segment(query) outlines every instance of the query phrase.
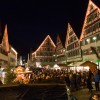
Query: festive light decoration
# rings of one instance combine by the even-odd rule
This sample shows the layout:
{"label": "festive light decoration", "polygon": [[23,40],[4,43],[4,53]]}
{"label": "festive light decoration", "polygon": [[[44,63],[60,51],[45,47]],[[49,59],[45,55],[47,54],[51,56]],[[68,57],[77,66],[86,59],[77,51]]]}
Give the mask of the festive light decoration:
{"label": "festive light decoration", "polygon": [[2,45],[4,42],[5,47],[7,52],[9,52],[9,44],[8,37],[7,24],[5,26],[4,34],[2,42]]}
{"label": "festive light decoration", "polygon": [[12,47],[11,46],[12,51],[16,54],[18,54],[16,50]]}
{"label": "festive light decoration", "polygon": [[[71,37],[76,36],[76,40],[74,40],[74,42],[79,40],[78,39],[78,38],[70,24],[69,22],[68,24],[67,34],[66,39],[65,45],[66,49],[69,43],[68,42],[70,38],[71,40]],[[70,35],[70,32],[72,32],[72,35]],[[71,43],[72,43],[72,42],[71,41]]]}
{"label": "festive light decoration", "polygon": [[53,46],[56,47],[54,43],[49,35],[47,35],[47,36],[43,42],[41,44],[37,50],[33,53],[31,54],[34,55],[34,53],[36,57],[36,52],[39,51],[42,46],[48,38],[49,38]]}
{"label": "festive light decoration", "polygon": [[90,8],[92,4],[94,10],[97,9],[100,14],[100,10],[99,7],[98,7],[90,0],[89,1],[86,13],[85,19],[83,25],[81,34],[80,39],[81,42],[84,34],[84,30],[86,26],[86,22],[89,14],[90,14]]}
{"label": "festive light decoration", "polygon": [[56,63],[53,68],[57,70],[57,69],[61,69]]}
{"label": "festive light decoration", "polygon": [[24,72],[25,69],[23,67],[19,66],[15,69],[16,74],[17,73],[22,72]]}

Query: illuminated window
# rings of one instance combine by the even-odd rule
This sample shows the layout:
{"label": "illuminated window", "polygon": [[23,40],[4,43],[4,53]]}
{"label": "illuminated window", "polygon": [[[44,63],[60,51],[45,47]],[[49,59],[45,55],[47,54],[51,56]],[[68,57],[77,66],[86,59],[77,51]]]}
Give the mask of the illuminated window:
{"label": "illuminated window", "polygon": [[90,38],[86,39],[87,43],[90,43],[90,39],[88,39]]}
{"label": "illuminated window", "polygon": [[97,39],[97,37],[93,37],[93,40],[96,41]]}

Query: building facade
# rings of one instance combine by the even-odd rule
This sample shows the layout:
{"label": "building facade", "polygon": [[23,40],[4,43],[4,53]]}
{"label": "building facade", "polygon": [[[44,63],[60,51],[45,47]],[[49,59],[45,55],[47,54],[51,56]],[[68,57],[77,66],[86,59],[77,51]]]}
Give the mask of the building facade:
{"label": "building facade", "polygon": [[8,60],[11,66],[13,67],[17,66],[17,54],[18,54],[16,50],[11,46],[10,47],[10,52],[8,54]]}
{"label": "building facade", "polygon": [[[1,39],[0,42],[1,40],[0,47],[0,64],[1,68],[7,68],[7,67],[9,63],[10,61],[11,63],[11,67],[12,65],[14,62],[16,66],[17,58],[17,52],[16,54],[14,48],[10,47],[9,40],[8,41],[8,36],[7,25],[5,25],[4,34],[2,35],[0,39]],[[13,58],[13,63],[12,63],[11,59]]]}
{"label": "building facade", "polygon": [[91,61],[95,63],[100,63],[100,11],[99,7],[98,7],[90,0],[89,1],[88,6],[84,22],[81,35],[80,39],[82,51],[83,58],[83,62],[87,61]]}
{"label": "building facade", "polygon": [[55,54],[55,49],[56,47],[54,43],[49,35],[47,35],[47,36],[41,44],[36,51],[32,53],[32,58],[33,66],[38,67],[47,66],[47,65],[51,66],[54,65],[55,61],[55,59],[53,55]]}
{"label": "building facade", "polygon": [[[65,37],[67,36],[63,36],[67,34],[62,33],[60,34],[57,35],[56,47],[56,51],[54,57],[55,55],[55,62],[59,65],[66,65],[67,63],[66,59],[66,55],[65,42]],[[63,37],[63,38],[62,39],[62,37]]]}
{"label": "building facade", "polygon": [[7,25],[6,25],[4,30],[4,34],[2,35],[1,36],[0,50],[0,65],[2,68],[6,68],[6,67],[8,64],[8,57],[9,47],[8,34],[7,29]]}
{"label": "building facade", "polygon": [[66,44],[65,42],[66,48],[67,53],[66,51],[67,55],[67,63],[70,63],[71,66],[77,66],[81,63],[77,63],[82,61],[82,59],[81,48],[79,39],[78,38],[70,24],[68,23],[67,33],[66,40]]}

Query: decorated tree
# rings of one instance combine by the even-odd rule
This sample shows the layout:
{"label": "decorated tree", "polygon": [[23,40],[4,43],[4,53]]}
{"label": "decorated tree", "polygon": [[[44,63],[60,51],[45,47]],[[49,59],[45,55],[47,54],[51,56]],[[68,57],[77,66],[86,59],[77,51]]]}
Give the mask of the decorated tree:
{"label": "decorated tree", "polygon": [[9,65],[11,64],[8,64],[8,66],[6,70],[6,71],[5,84],[12,84],[14,79],[16,78],[16,76],[12,69],[13,68],[15,68]]}

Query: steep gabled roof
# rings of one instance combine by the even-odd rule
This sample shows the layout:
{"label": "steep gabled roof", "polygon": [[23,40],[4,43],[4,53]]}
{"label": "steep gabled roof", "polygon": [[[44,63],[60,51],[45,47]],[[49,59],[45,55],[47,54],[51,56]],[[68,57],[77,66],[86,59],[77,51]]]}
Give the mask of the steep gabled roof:
{"label": "steep gabled roof", "polygon": [[38,51],[45,42],[48,38],[49,39],[54,47],[56,47],[56,46],[53,41],[49,35],[47,35],[47,36],[38,48],[33,54]]}
{"label": "steep gabled roof", "polygon": [[[60,38],[59,34],[57,35],[56,44],[56,51],[60,49],[66,47],[64,46],[63,45],[63,44]],[[60,48],[59,46],[60,44]]]}
{"label": "steep gabled roof", "polygon": [[70,24],[69,22],[68,25],[66,38],[66,44],[65,44],[67,47],[68,43],[70,30],[73,32],[73,35],[74,33],[77,38],[78,40],[78,38],[71,25]]}
{"label": "steep gabled roof", "polygon": [[63,47],[65,47],[66,34],[67,33],[59,33],[58,36],[60,39]]}
{"label": "steep gabled roof", "polygon": [[9,44],[9,48],[11,52],[11,48],[12,49],[14,53],[18,54],[18,53],[13,46]]}
{"label": "steep gabled roof", "polygon": [[61,41],[59,34],[58,33],[56,40],[56,44],[57,46],[58,42],[62,42]]}
{"label": "steep gabled roof", "polygon": [[87,18],[88,14],[89,15],[91,7],[96,8],[97,8],[100,13],[100,10],[98,6],[94,3],[93,4],[92,0],[89,0],[89,1],[86,13],[83,25],[81,34],[80,39],[81,41],[84,33],[85,32],[83,32],[86,24]]}
{"label": "steep gabled roof", "polygon": [[3,44],[5,45],[6,49],[7,53],[8,52],[10,48],[9,47],[9,43],[8,36],[7,25],[6,23],[3,36],[2,43]]}

